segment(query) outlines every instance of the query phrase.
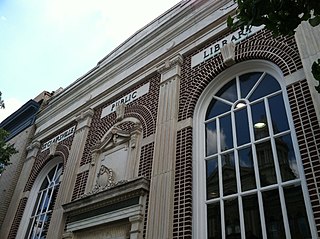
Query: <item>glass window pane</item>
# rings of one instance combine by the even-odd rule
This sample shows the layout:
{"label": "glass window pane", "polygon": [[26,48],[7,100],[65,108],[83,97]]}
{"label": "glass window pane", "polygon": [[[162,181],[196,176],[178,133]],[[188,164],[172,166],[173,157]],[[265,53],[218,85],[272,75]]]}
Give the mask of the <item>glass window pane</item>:
{"label": "glass window pane", "polygon": [[234,199],[225,201],[224,203],[224,207],[225,213],[224,211],[225,217],[225,229],[226,239],[236,239],[241,238],[241,233],[240,226],[239,213],[238,202],[237,198]]}
{"label": "glass window pane", "polygon": [[40,190],[42,190],[48,187],[49,185],[48,177],[46,177],[41,185]]}
{"label": "glass window pane", "polygon": [[306,212],[301,186],[297,186],[295,187],[290,187],[284,188],[284,192],[289,222],[291,234],[292,239],[303,239],[312,238],[311,235],[309,224]]}
{"label": "glass window pane", "polygon": [[247,147],[249,148],[242,149],[238,151],[238,153],[240,169],[241,183],[242,191],[245,191],[250,190],[256,188],[256,183],[254,171],[254,167],[252,153],[251,147]]}
{"label": "glass window pane", "polygon": [[229,195],[236,193],[237,193],[237,186],[236,177],[235,164],[234,157],[233,153],[229,153],[221,156],[222,160],[221,162],[222,164],[223,185],[223,192],[224,196]]}
{"label": "glass window pane", "polygon": [[281,89],[279,84],[277,80],[275,78],[268,74],[266,74],[262,80],[249,98],[250,101],[254,101],[255,100],[263,97],[268,95]]}
{"label": "glass window pane", "polygon": [[207,191],[207,197],[208,201],[210,199],[219,197],[219,177],[218,166],[218,162],[217,158],[213,158],[215,159],[207,160],[206,163],[206,173]]}
{"label": "glass window pane", "polygon": [[257,195],[252,195],[248,196],[244,196],[242,200],[243,204],[244,221],[245,225],[246,238],[251,239],[251,238],[262,239],[262,233],[260,217],[258,201]]}
{"label": "glass window pane", "polygon": [[284,136],[275,139],[277,151],[279,166],[280,166],[282,181],[286,181],[295,179],[299,178],[299,175],[298,168],[294,151],[292,143],[291,137],[289,134]]}
{"label": "glass window pane", "polygon": [[206,124],[206,156],[212,155],[216,153],[217,153],[217,136],[216,121],[209,122],[211,123]]}
{"label": "glass window pane", "polygon": [[220,207],[220,206],[219,202],[214,204],[211,204],[207,206],[207,219],[208,235],[208,239],[218,239],[222,238],[221,229]]}
{"label": "glass window pane", "polygon": [[42,188],[38,193],[37,199],[33,209],[32,217],[30,219],[27,232],[27,238],[31,238],[35,237],[40,238],[46,238],[47,231],[49,224],[55,200],[58,192],[59,186],[59,178],[62,173],[62,164],[60,163],[53,168],[47,175],[44,179],[44,181],[41,186],[46,188]]}
{"label": "glass window pane", "polygon": [[223,102],[216,99],[213,99],[210,104],[207,111],[206,116],[206,120],[210,119],[226,112],[231,110],[231,105]]}
{"label": "glass window pane", "polygon": [[262,72],[252,72],[254,73],[250,73],[244,74],[239,77],[240,81],[241,98],[245,98],[255,84],[261,76],[262,74]]}
{"label": "glass window pane", "polygon": [[247,111],[247,108],[242,108],[242,109],[235,112],[235,121],[236,127],[237,145],[239,146],[250,142],[249,127]]}
{"label": "glass window pane", "polygon": [[285,233],[282,214],[278,189],[274,190],[268,191],[262,193],[263,199],[264,210],[266,227],[267,231],[267,235],[268,239],[273,239],[286,238]]}
{"label": "glass window pane", "polygon": [[282,95],[283,94],[279,94],[279,95],[272,97],[269,100],[269,106],[271,115],[273,130],[275,134],[281,132],[285,131],[289,129],[286,111],[283,100]]}
{"label": "glass window pane", "polygon": [[234,78],[233,80],[232,80],[226,84],[220,89],[216,95],[218,97],[222,98],[231,102],[235,102],[238,98],[237,96],[236,81]]}
{"label": "glass window pane", "polygon": [[255,138],[256,140],[269,136],[269,132],[268,130],[266,113],[265,109],[264,102],[258,102],[260,103],[253,104],[251,108],[252,114],[252,118],[254,130]]}
{"label": "glass window pane", "polygon": [[54,176],[54,175],[56,171],[56,169],[58,165],[52,169],[48,174],[48,177],[50,181],[51,181]]}
{"label": "glass window pane", "polygon": [[266,186],[277,183],[276,175],[275,171],[273,153],[272,155],[272,150],[270,141],[260,143],[256,145],[256,150],[258,165],[259,166],[260,180],[261,186]]}
{"label": "glass window pane", "polygon": [[223,151],[233,148],[233,136],[231,120],[231,115],[229,114],[225,116],[220,118],[220,137],[221,151]]}

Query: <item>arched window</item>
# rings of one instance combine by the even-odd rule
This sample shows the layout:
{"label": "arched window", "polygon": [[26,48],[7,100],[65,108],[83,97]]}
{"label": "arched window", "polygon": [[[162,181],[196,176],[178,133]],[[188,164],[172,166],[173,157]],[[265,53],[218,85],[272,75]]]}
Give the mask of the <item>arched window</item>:
{"label": "arched window", "polygon": [[252,66],[241,68],[237,66],[231,79],[219,89],[202,101],[204,106],[196,122],[196,140],[201,138],[200,143],[196,143],[195,180],[194,205],[195,213],[194,217],[195,225],[195,238],[275,238],[312,238],[316,237],[310,207],[302,168],[286,104],[281,86],[274,75],[263,69],[253,70]]}
{"label": "arched window", "polygon": [[62,173],[63,168],[63,164],[59,158],[53,158],[44,168],[40,173],[35,181],[34,185],[30,192],[30,196],[28,200],[25,212],[21,221],[21,224],[18,232],[18,236],[22,238],[31,239],[39,239],[46,238],[47,233],[52,213],[55,200],[58,190]]}

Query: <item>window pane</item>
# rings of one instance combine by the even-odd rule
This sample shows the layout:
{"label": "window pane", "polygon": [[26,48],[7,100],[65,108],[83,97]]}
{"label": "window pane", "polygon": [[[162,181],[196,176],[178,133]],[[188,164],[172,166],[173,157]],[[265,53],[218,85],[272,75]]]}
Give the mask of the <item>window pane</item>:
{"label": "window pane", "polygon": [[225,218],[225,229],[226,239],[236,239],[241,238],[240,224],[239,215],[238,201],[236,197],[235,199],[229,200],[224,202]]}
{"label": "window pane", "polygon": [[40,190],[42,190],[48,187],[49,185],[48,177],[46,177],[43,182],[40,188]]}
{"label": "window pane", "polygon": [[221,232],[221,227],[220,208],[220,204],[218,203],[214,204],[211,204],[207,206],[207,219],[208,235],[208,239],[219,239],[222,237]]}
{"label": "window pane", "polygon": [[249,127],[247,111],[247,107],[242,109],[235,112],[236,133],[237,137],[237,145],[239,146],[250,142]]}
{"label": "window pane", "polygon": [[250,190],[256,188],[256,182],[254,173],[254,169],[252,153],[251,147],[249,147],[238,151],[239,163],[240,167],[241,183],[242,191],[245,191]]}
{"label": "window pane", "polygon": [[222,155],[222,162],[221,160],[222,165],[223,185],[223,192],[224,196],[233,194],[237,192],[237,186],[236,177],[235,164],[234,157],[233,153],[228,154]]}
{"label": "window pane", "polygon": [[47,211],[49,207],[50,201],[53,188],[51,188],[47,190],[47,192],[44,197],[43,201],[41,205],[41,212],[45,212]]}
{"label": "window pane", "polygon": [[296,186],[298,187],[294,187],[284,188],[285,199],[289,222],[291,234],[292,239],[305,239],[309,238],[311,239],[311,236],[310,229],[306,212],[302,191],[300,186]]}
{"label": "window pane", "polygon": [[206,116],[206,120],[210,119],[219,115],[226,112],[231,110],[231,105],[225,103],[216,99],[213,99],[210,104],[207,111]]}
{"label": "window pane", "polygon": [[213,158],[215,159],[207,160],[206,163],[206,173],[207,191],[207,199],[210,199],[219,197],[219,179],[218,166],[218,162],[217,158]]}
{"label": "window pane", "polygon": [[233,137],[231,121],[231,116],[229,113],[228,115],[221,118],[220,119],[220,137],[221,151],[224,151],[228,149],[233,148]]}
{"label": "window pane", "polygon": [[255,137],[256,140],[269,136],[269,132],[268,130],[266,113],[265,109],[264,102],[260,102],[255,104],[251,106],[253,124]]}
{"label": "window pane", "polygon": [[288,133],[288,135],[283,136],[275,139],[277,150],[278,159],[281,172],[282,180],[282,181],[286,181],[295,179],[299,178],[298,168],[294,151],[292,143],[291,137]]}
{"label": "window pane", "polygon": [[285,131],[289,129],[287,117],[285,108],[282,96],[282,94],[279,94],[279,95],[272,97],[269,100],[269,104],[272,122],[273,130],[275,134],[281,132]]}
{"label": "window pane", "polygon": [[280,202],[278,190],[273,190],[265,192],[262,193],[263,197],[264,210],[266,226],[268,239],[275,239],[286,238],[285,233],[283,222],[282,212]]}
{"label": "window pane", "polygon": [[216,153],[217,153],[217,134],[216,125],[216,121],[214,121],[207,124],[206,125],[206,156],[212,155]]}
{"label": "window pane", "polygon": [[270,141],[260,143],[256,145],[256,151],[259,169],[261,186],[266,186],[277,183],[277,182],[274,165],[274,160]]}
{"label": "window pane", "polygon": [[32,217],[30,219],[27,232],[26,238],[46,238],[46,236],[51,216],[54,205],[55,200],[59,187],[59,178],[62,173],[62,164],[58,164],[51,170],[44,179],[44,183],[41,185],[46,187],[41,189],[38,193],[37,199],[34,206],[33,211]]}
{"label": "window pane", "polygon": [[262,74],[262,72],[254,72],[252,73],[244,74],[239,77],[240,81],[241,98],[245,98],[255,84],[261,76]]}
{"label": "window pane", "polygon": [[249,195],[251,196],[246,196],[242,198],[243,205],[243,209],[245,226],[246,238],[250,239],[253,238],[262,239],[262,233],[260,217],[258,201],[257,195]]}
{"label": "window pane", "polygon": [[266,74],[255,90],[249,98],[250,101],[254,101],[255,100],[263,97],[268,95],[281,89],[279,84],[275,78],[268,74]]}
{"label": "window pane", "polygon": [[234,78],[233,80],[228,83],[221,88],[216,95],[217,96],[226,100],[231,101],[229,102],[234,102],[238,99],[237,95],[236,82]]}

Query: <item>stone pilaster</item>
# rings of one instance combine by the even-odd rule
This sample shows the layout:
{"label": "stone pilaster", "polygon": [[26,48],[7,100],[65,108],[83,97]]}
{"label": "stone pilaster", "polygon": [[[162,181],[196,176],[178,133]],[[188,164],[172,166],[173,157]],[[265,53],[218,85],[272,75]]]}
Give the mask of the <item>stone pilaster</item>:
{"label": "stone pilaster", "polygon": [[[26,148],[27,152],[27,156],[22,169],[19,180],[17,183],[11,202],[8,208],[8,212],[15,212],[17,211],[20,200],[28,194],[23,192],[27,181],[32,169],[37,154],[40,149],[41,144],[37,141],[34,141]],[[0,238],[7,238],[12,224],[14,219],[15,213],[7,213],[7,214],[4,221],[0,231]]]}
{"label": "stone pilaster", "polygon": [[[320,105],[320,94],[315,90],[315,86],[319,83],[314,78],[311,71],[311,67],[314,61],[320,59],[320,26],[313,27],[307,22],[302,22],[299,26],[296,31],[295,38],[297,43],[303,66],[306,78],[307,79],[312,96],[315,105]],[[318,119],[320,121],[320,107],[315,107]]]}
{"label": "stone pilaster", "polygon": [[159,71],[161,74],[161,78],[157,121],[155,137],[155,147],[151,179],[147,228],[147,239],[163,239],[172,238],[173,212],[174,180],[174,172],[176,157],[176,135],[178,111],[180,80],[182,57],[178,55],[172,59],[167,60],[159,67]]}
{"label": "stone pilaster", "polygon": [[137,216],[130,217],[129,220],[131,224],[130,237],[130,239],[142,239],[142,234],[143,226],[142,221],[143,223],[143,217],[141,215],[137,215]]}
{"label": "stone pilaster", "polygon": [[77,128],[75,133],[68,160],[63,174],[63,178],[60,186],[59,191],[52,216],[50,226],[48,230],[47,238],[56,238],[62,234],[64,229],[65,220],[66,218],[64,217],[62,205],[71,201],[73,189],[75,182],[78,169],[80,165],[80,161],[84,148],[86,140],[89,130],[91,122],[94,112],[91,108],[74,117],[77,122]]}

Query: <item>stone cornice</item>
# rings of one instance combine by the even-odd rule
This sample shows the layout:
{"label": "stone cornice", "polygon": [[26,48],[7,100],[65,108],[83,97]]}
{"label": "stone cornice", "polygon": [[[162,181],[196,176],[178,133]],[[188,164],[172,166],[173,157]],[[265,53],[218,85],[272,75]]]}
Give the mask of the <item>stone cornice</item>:
{"label": "stone cornice", "polygon": [[121,202],[131,198],[140,197],[138,196],[146,195],[149,190],[149,180],[142,178],[137,178],[137,179],[124,183],[112,188],[93,194],[87,196],[72,202],[63,205],[66,214],[72,216],[88,212],[92,210],[100,208]]}
{"label": "stone cornice", "polygon": [[[226,17],[231,10],[219,10],[224,6],[231,1],[211,1],[203,0],[201,1],[190,1],[178,7],[170,14],[163,16],[163,21],[152,28],[146,28],[143,34],[137,34],[131,44],[125,44],[116,51],[118,57],[113,57],[109,56],[110,61],[105,60],[83,77],[79,79],[68,87],[54,99],[50,103],[47,109],[43,110],[40,114],[37,120],[38,130],[37,135],[52,124],[67,124],[62,122],[70,121],[70,115],[76,114],[80,110],[100,104],[117,89],[132,86],[145,77],[153,72],[157,71],[156,65],[174,52],[178,51],[182,47],[181,43],[192,40],[194,35],[203,32],[204,29],[211,25],[216,21]],[[106,66],[105,62],[109,63]]]}

